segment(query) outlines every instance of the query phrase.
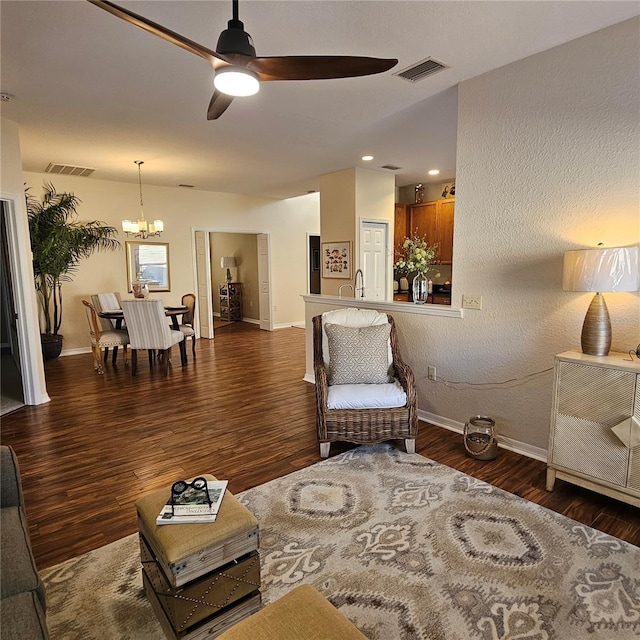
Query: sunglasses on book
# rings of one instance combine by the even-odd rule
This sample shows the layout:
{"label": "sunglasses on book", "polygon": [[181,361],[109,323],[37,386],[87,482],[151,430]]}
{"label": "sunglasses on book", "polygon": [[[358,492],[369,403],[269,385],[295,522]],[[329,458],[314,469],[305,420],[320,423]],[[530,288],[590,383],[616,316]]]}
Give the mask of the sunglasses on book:
{"label": "sunglasses on book", "polygon": [[178,481],[174,483],[171,488],[171,502],[172,512],[175,505],[200,503],[201,504],[207,503],[211,507],[213,503],[210,497],[206,479],[203,477],[196,477],[190,482],[183,480]]}

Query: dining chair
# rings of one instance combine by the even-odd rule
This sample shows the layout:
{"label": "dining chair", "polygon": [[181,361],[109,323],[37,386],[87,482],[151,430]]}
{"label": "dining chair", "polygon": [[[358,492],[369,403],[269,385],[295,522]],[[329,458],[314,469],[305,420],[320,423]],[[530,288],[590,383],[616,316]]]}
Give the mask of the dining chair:
{"label": "dining chair", "polygon": [[167,324],[165,311],[162,300],[136,299],[122,301],[122,307],[130,338],[130,346],[132,350],[132,376],[137,375],[137,351],[142,349],[158,351],[161,355],[164,377],[168,372],[172,346],[184,341],[184,335],[181,331],[173,330]]}
{"label": "dining chair", "polygon": [[98,316],[95,306],[84,299],[82,302],[85,307],[89,326],[94,358],[94,368],[99,375],[104,373],[102,353],[102,349],[104,349],[104,361],[106,362],[109,346],[114,348],[112,361],[115,365],[117,356],[117,348],[122,346],[124,350],[124,362],[127,363],[127,346],[129,343],[129,337],[126,330],[115,330],[107,319],[106,325],[101,322],[103,319]]}
{"label": "dining chair", "polygon": [[194,316],[196,300],[196,296],[192,293],[189,293],[182,296],[181,300],[183,305],[188,309],[182,316],[182,321],[179,326],[180,331],[184,334],[185,340],[190,337],[192,338],[192,354],[195,361],[196,355],[196,334],[194,324]]}

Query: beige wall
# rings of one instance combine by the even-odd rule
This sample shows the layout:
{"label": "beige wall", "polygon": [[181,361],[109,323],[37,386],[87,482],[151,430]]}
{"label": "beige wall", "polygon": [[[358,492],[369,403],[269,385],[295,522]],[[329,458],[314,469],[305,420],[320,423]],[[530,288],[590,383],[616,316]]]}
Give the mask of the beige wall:
{"label": "beige wall", "polygon": [[243,317],[248,319],[259,320],[259,296],[257,246],[257,235],[251,234],[211,233],[210,238],[214,312],[219,313],[220,309],[219,296],[219,285],[226,281],[226,268],[220,267],[220,258],[226,256],[231,256],[235,258],[238,266],[230,269],[233,280],[241,283],[243,313]]}
{"label": "beige wall", "polygon": [[[354,273],[359,265],[359,228],[361,219],[389,221],[390,232],[389,245],[393,246],[393,228],[395,189],[395,179],[393,174],[386,172],[367,170],[359,168],[352,168],[321,176],[320,187],[321,243],[329,242],[350,241]],[[340,285],[351,282],[343,279],[321,278],[321,291],[323,295],[337,295]]]}
{"label": "beige wall", "polygon": [[[417,377],[419,409],[460,425],[477,413],[494,417],[500,435],[544,450],[547,444],[551,404],[553,355],[569,349],[580,349],[581,326],[592,294],[562,292],[562,261],[565,250],[594,246],[601,241],[610,246],[634,244],[640,242],[640,78],[638,71],[640,20],[636,18],[507,66],[460,84],[459,97],[453,285],[453,306],[460,306],[463,293],[482,295],[482,311],[465,310],[463,319],[401,313],[401,305],[393,314],[398,325],[402,353]],[[640,341],[640,297],[638,293],[605,294],[613,327],[613,350],[626,351]],[[440,382],[428,382],[427,366],[435,365]]]}
{"label": "beige wall", "polygon": [[[272,303],[278,310],[272,312],[275,326],[285,326],[304,321],[304,305],[300,296],[306,292],[307,254],[306,233],[319,233],[319,206],[317,193],[285,201],[176,188],[158,187],[143,185],[144,208],[146,217],[164,219],[165,231],[159,241],[170,243],[171,279],[172,292],[151,294],[171,303],[177,303],[183,293],[195,291],[192,233],[194,228],[211,231],[269,233],[271,238]],[[82,311],[81,300],[94,293],[105,291],[118,291],[127,296],[124,245],[127,236],[118,232],[122,246],[117,252],[99,253],[82,262],[72,282],[64,284],[64,312],[61,332],[65,337],[64,352],[86,349],[88,345],[88,333],[85,315]],[[73,191],[82,201],[79,210],[81,220],[99,219],[120,229],[122,218],[137,217],[139,197],[137,183],[122,183],[86,178],[25,173],[24,178],[36,196],[40,196],[43,182],[51,181],[59,191]]]}

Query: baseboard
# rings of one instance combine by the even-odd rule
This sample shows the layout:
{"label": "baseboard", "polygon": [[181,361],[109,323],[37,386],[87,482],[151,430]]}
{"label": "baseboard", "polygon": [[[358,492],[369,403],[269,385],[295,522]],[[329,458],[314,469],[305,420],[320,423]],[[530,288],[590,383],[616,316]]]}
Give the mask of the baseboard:
{"label": "baseboard", "polygon": [[279,329],[296,327],[297,328],[305,328],[305,326],[304,322],[300,323],[301,322],[290,322],[286,323],[275,324],[272,329]]}
{"label": "baseboard", "polygon": [[314,384],[315,386],[315,376],[312,374],[306,374],[306,372],[303,378],[303,381],[305,381],[311,384]]}
{"label": "baseboard", "polygon": [[[547,463],[547,450],[497,434],[498,447],[516,452],[521,455]],[[464,432],[464,424],[445,417],[421,410],[417,410],[419,421],[427,422],[460,434]]]}
{"label": "baseboard", "polygon": [[92,353],[92,349],[89,347],[84,347],[86,348],[63,349],[60,355],[62,357],[72,355],[77,355],[87,353]]}

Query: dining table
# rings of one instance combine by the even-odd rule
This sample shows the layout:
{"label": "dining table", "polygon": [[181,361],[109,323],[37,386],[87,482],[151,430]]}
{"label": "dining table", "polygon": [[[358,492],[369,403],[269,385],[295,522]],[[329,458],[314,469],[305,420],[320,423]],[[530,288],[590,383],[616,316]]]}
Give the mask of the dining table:
{"label": "dining table", "polygon": [[[188,312],[188,308],[182,304],[177,306],[164,306],[165,315],[171,319],[173,329],[179,332],[179,316]],[[115,329],[121,329],[124,318],[124,314],[122,309],[114,309],[112,310],[103,310],[98,312],[98,316],[107,319],[115,321]],[[183,366],[187,364],[187,358],[185,340],[179,341],[179,346],[181,357],[181,362]],[[149,356],[151,362],[152,356],[150,352]],[[118,353],[115,351],[114,356]]]}

